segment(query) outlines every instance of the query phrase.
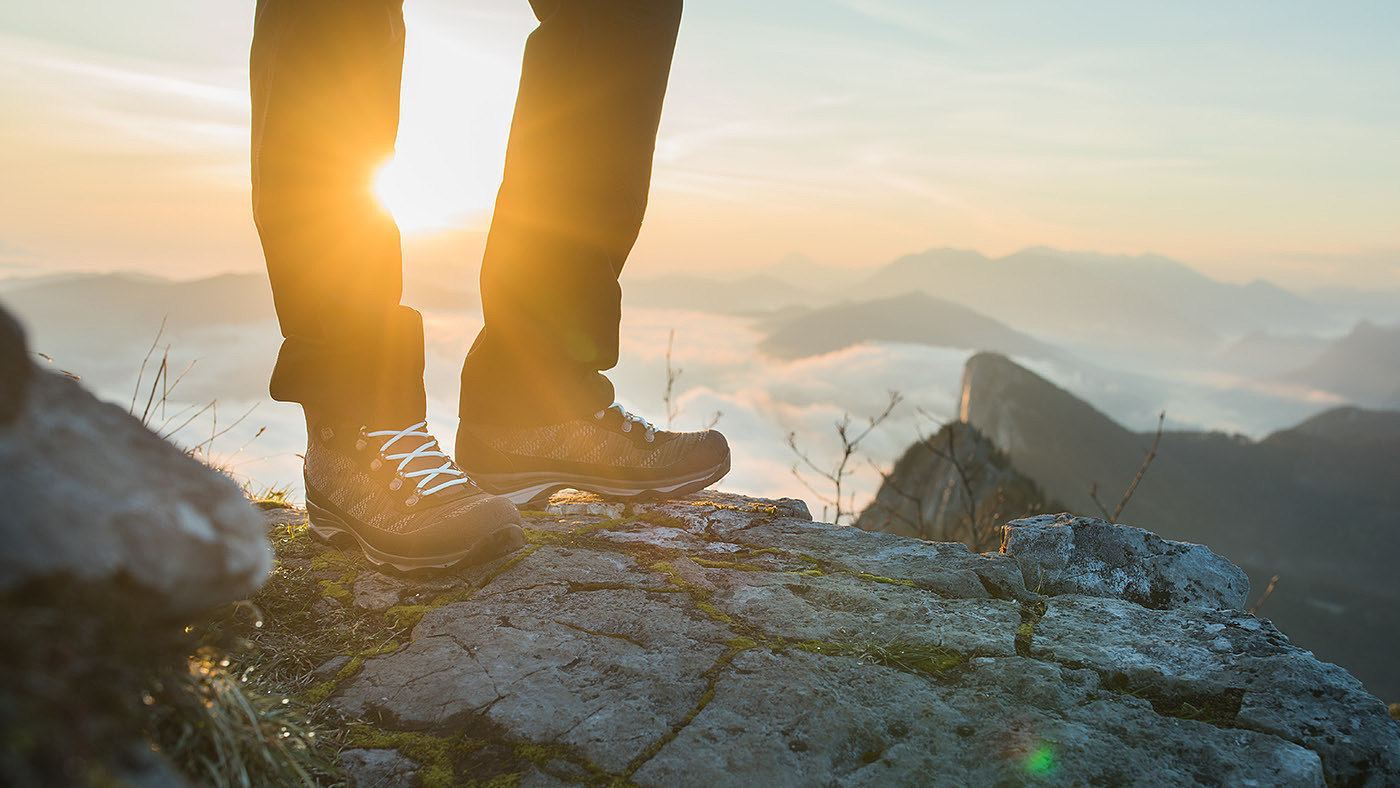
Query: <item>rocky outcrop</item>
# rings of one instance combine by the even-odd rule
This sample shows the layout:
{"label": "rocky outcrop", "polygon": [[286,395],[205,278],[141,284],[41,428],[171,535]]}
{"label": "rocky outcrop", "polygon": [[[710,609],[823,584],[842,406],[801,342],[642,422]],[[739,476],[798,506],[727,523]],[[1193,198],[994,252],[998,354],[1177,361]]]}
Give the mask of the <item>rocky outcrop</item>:
{"label": "rocky outcrop", "polygon": [[[1264,609],[1294,642],[1346,667],[1382,698],[1400,699],[1400,676],[1393,657],[1400,643],[1400,590],[1393,559],[1400,551],[1400,435],[1395,414],[1338,408],[1257,441],[1221,433],[1164,431],[1153,460],[1122,514],[1122,519],[1168,539],[1204,544],[1246,570],[1258,594],[1277,576],[1279,580]],[[963,420],[991,439],[1013,466],[1071,512],[1100,512],[1100,501],[1110,508],[1131,485],[1157,436],[1130,432],[1070,393],[1000,355],[978,353],[965,365],[960,412]],[[902,480],[904,489],[920,492],[917,480]],[[943,481],[933,476],[930,487]]]}
{"label": "rocky outcrop", "polygon": [[4,369],[0,369],[5,406],[15,403],[10,424],[0,427],[0,498],[6,502],[0,515],[0,592],[59,576],[87,583],[121,579],[157,593],[172,617],[247,596],[259,586],[270,567],[270,555],[260,518],[233,481],[203,465],[154,434],[121,408],[98,401],[73,379],[31,366],[20,339],[20,353],[13,353],[15,332],[4,326]]}
{"label": "rocky outcrop", "polygon": [[1012,521],[1003,528],[1002,551],[1016,557],[1027,587],[1048,595],[1077,594],[1126,600],[1148,608],[1198,607],[1233,610],[1242,609],[1250,589],[1248,577],[1238,567],[1201,545],[1167,541],[1145,530],[1114,524],[1101,520],[1061,514],[1039,516]]}
{"label": "rocky outcrop", "polygon": [[1000,541],[1000,526],[1009,519],[1066,508],[1048,500],[1037,484],[1011,466],[1008,457],[974,427],[962,422],[949,422],[936,433],[912,443],[885,478],[874,499],[861,513],[853,525],[865,530],[936,541],[960,541],[976,552],[994,549]]}
{"label": "rocky outcrop", "polygon": [[[1025,569],[1060,561],[1032,532],[1062,524],[1022,524],[1011,530],[1006,553],[975,554],[960,544],[934,543],[812,522],[802,504],[704,492],[678,501],[623,505],[580,495],[557,495],[546,511],[527,512],[529,546],[489,565],[426,580],[376,574],[353,553],[326,552],[306,564],[326,593],[322,603],[395,623],[402,636],[330,662],[307,695],[348,715],[345,767],[369,785],[428,785],[499,779],[537,786],[629,782],[642,785],[911,785],[920,784],[1387,785],[1400,780],[1400,740],[1385,707],[1345,672],[1290,644],[1270,623],[1238,610],[1238,579],[1218,559],[1123,528],[1066,524],[1073,545],[1055,583],[1027,589]],[[1156,560],[1146,606],[1133,600],[1141,584],[1109,582]],[[304,528],[304,514],[270,513],[284,539]],[[1091,589],[1086,554],[1113,570]]]}

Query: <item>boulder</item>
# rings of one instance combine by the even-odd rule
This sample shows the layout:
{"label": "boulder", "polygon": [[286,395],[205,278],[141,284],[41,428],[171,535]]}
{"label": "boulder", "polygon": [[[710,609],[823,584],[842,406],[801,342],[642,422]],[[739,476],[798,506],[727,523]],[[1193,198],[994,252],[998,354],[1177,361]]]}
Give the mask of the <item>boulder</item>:
{"label": "boulder", "polygon": [[12,358],[14,333],[1,325],[0,350],[5,366],[0,389],[5,403],[19,403],[9,424],[0,427],[0,498],[6,502],[0,516],[0,592],[49,578],[67,577],[86,582],[120,578],[156,592],[172,617],[246,597],[260,585],[270,567],[270,553],[260,517],[235,483],[161,439],[123,409],[97,400],[75,380]]}
{"label": "boulder", "polygon": [[1165,540],[1146,530],[1068,514],[1034,516],[1005,524],[1001,551],[1017,559],[1027,588],[1046,595],[1077,594],[1123,599],[1151,608],[1195,607],[1241,609],[1249,591],[1249,579],[1241,569],[1203,545]]}

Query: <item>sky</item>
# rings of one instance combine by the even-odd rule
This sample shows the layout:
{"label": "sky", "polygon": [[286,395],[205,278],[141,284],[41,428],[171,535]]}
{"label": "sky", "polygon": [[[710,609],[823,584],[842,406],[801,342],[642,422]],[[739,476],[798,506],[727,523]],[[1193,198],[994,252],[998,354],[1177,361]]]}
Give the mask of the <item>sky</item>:
{"label": "sky", "polygon": [[[1319,2],[1087,0],[961,3],[932,0],[696,0],[686,10],[660,135],[650,213],[629,270],[739,274],[796,253],[836,266],[873,266],[922,249],[953,245],[1001,255],[1032,245],[1128,254],[1161,253],[1228,281],[1265,277],[1295,288],[1338,286],[1400,289],[1400,29],[1400,5],[1391,0]],[[260,268],[262,260],[248,210],[246,66],[254,3],[205,0],[51,0],[0,6],[0,242],[0,275],[72,270],[138,270],[183,278]],[[500,170],[522,47],[534,21],[525,0],[407,0],[408,43],[399,156],[381,187],[405,227],[411,265],[413,244],[483,230]]]}

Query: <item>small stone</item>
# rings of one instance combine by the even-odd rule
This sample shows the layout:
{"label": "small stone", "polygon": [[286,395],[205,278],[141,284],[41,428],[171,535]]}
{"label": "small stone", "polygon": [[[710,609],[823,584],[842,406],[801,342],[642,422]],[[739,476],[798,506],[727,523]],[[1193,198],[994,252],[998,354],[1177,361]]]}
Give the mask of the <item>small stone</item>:
{"label": "small stone", "polygon": [[378,572],[365,572],[359,573],[353,584],[354,605],[359,608],[372,611],[382,611],[399,604],[403,588],[403,583]]}

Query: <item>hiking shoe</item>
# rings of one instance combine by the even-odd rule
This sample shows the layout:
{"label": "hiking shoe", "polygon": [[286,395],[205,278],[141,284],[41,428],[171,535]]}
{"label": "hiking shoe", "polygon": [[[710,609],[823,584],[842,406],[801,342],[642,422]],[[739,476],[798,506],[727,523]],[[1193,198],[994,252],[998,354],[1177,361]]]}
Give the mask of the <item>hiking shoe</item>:
{"label": "hiking shoe", "polygon": [[310,528],[325,541],[353,537],[371,563],[406,571],[483,562],[517,549],[525,543],[518,512],[510,501],[484,492],[438,448],[424,421],[401,430],[349,431],[326,425],[312,427],[305,459],[306,497]]}
{"label": "hiking shoe", "polygon": [[590,417],[541,426],[521,427],[462,424],[457,434],[456,455],[459,463],[483,489],[522,504],[543,499],[558,489],[573,488],[616,498],[679,497],[715,483],[730,470],[730,451],[724,436],[712,430],[679,433],[660,430],[616,403]]}

